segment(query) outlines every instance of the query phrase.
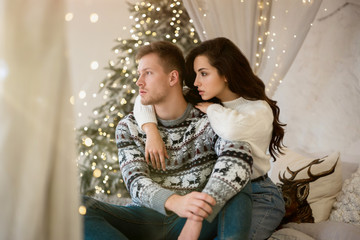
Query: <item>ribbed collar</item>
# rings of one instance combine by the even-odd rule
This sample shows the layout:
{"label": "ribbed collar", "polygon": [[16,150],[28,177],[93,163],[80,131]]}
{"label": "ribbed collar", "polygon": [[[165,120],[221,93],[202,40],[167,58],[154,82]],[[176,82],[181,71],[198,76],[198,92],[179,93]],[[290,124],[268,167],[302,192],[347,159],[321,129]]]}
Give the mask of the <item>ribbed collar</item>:
{"label": "ribbed collar", "polygon": [[237,98],[237,99],[225,102],[222,102],[223,106],[227,108],[234,109],[238,106],[244,104],[248,102],[249,101],[241,97],[239,98]]}
{"label": "ribbed collar", "polygon": [[162,124],[163,126],[168,127],[170,126],[174,126],[182,122],[187,118],[193,107],[189,102],[187,105],[187,107],[183,115],[177,119],[173,120],[165,120],[158,118],[157,117],[158,122]]}

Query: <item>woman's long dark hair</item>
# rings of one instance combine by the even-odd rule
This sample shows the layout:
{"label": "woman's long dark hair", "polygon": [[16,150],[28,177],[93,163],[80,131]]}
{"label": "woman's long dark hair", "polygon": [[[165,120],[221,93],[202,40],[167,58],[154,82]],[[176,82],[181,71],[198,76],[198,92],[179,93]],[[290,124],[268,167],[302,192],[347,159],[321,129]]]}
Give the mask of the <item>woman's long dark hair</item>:
{"label": "woman's long dark hair", "polygon": [[[269,151],[275,161],[279,153],[282,154],[284,131],[286,124],[280,123],[279,118],[280,109],[277,105],[277,102],[267,97],[265,91],[265,86],[262,80],[254,74],[247,59],[236,45],[227,38],[220,37],[202,42],[201,44],[190,51],[186,58],[186,70],[185,85],[189,88],[185,95],[186,99],[193,104],[203,101],[198,93],[197,89],[194,85],[196,74],[193,68],[195,58],[200,55],[207,57],[211,65],[216,68],[220,76],[225,76],[228,82],[229,89],[233,92],[248,100],[265,100],[270,106],[274,115],[272,137],[270,142]],[[217,98],[208,101],[219,102]]]}

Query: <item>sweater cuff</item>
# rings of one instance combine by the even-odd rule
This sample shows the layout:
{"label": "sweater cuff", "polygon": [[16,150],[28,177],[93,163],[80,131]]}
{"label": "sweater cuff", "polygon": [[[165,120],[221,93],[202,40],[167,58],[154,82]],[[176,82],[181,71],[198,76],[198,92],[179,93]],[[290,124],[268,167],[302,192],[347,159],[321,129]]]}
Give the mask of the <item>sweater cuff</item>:
{"label": "sweater cuff", "polygon": [[152,105],[145,105],[141,104],[141,97],[138,95],[135,101],[134,108],[134,115],[138,125],[139,125],[142,130],[142,126],[147,123],[153,123],[157,124],[157,120],[156,116],[155,111]]}
{"label": "sweater cuff", "polygon": [[170,215],[168,211],[165,208],[165,203],[169,197],[176,193],[173,193],[175,192],[166,189],[162,189],[155,193],[155,194],[152,201],[153,203],[153,209],[165,215]]}
{"label": "sweater cuff", "polygon": [[220,110],[224,107],[219,104],[214,103],[214,104],[209,105],[207,109],[207,114],[209,117],[213,115],[214,114],[216,114],[219,110],[222,111]]}
{"label": "sweater cuff", "polygon": [[211,223],[216,217],[222,208],[224,206],[220,206],[216,204],[212,209],[212,211],[213,209],[212,214],[209,215],[205,220],[206,220]]}

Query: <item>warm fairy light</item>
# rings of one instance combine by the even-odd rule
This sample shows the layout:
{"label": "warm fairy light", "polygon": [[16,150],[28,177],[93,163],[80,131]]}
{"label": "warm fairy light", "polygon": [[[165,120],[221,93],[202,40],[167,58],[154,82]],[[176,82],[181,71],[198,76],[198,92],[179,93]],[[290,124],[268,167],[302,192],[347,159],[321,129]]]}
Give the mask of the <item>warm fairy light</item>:
{"label": "warm fairy light", "polygon": [[71,96],[69,100],[72,105],[74,105],[75,101],[75,97],[73,96]]}
{"label": "warm fairy light", "polygon": [[94,70],[98,69],[99,65],[100,64],[96,61],[92,61],[90,64],[90,68],[93,70]]}
{"label": "warm fairy light", "polygon": [[66,14],[65,17],[65,21],[69,22],[70,21],[73,19],[74,15],[74,14],[70,12]]}
{"label": "warm fairy light", "polygon": [[86,96],[86,92],[83,90],[81,90],[78,95],[80,99],[84,99]]}
{"label": "warm fairy light", "polygon": [[99,178],[100,177],[102,173],[100,169],[96,168],[93,172],[93,176],[96,178]]}
{"label": "warm fairy light", "polygon": [[88,147],[90,147],[93,143],[92,139],[88,137],[84,140],[84,145]]}
{"label": "warm fairy light", "polygon": [[125,105],[127,102],[125,98],[122,98],[120,102],[121,105]]}
{"label": "warm fairy light", "polygon": [[86,207],[82,205],[81,205],[78,210],[81,215],[85,215],[86,213]]}
{"label": "warm fairy light", "polygon": [[98,22],[99,18],[98,14],[97,13],[93,13],[91,14],[90,15],[90,21],[91,23],[95,23]]}

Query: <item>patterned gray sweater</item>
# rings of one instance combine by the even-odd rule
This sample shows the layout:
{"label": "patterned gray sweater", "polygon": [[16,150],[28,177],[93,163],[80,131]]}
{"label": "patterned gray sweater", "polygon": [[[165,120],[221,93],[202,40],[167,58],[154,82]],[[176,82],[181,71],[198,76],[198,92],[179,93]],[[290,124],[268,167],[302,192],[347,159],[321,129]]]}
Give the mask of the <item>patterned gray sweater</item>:
{"label": "patterned gray sweater", "polygon": [[123,118],[118,124],[116,130],[116,142],[118,149],[120,167],[124,181],[134,203],[141,206],[151,208],[163,214],[168,214],[164,206],[167,199],[174,194],[184,195],[193,191],[205,192],[215,198],[216,204],[213,208],[213,213],[206,219],[211,222],[228,200],[242,190],[250,178],[251,174],[252,159],[250,145],[245,142],[231,142],[218,137],[212,129],[208,120],[207,116],[189,104],[183,116],[176,120],[166,121],[158,119],[160,134],[164,140],[169,157],[166,161],[166,171],[158,170],[147,164],[144,157],[146,136],[137,124],[132,113]]}

